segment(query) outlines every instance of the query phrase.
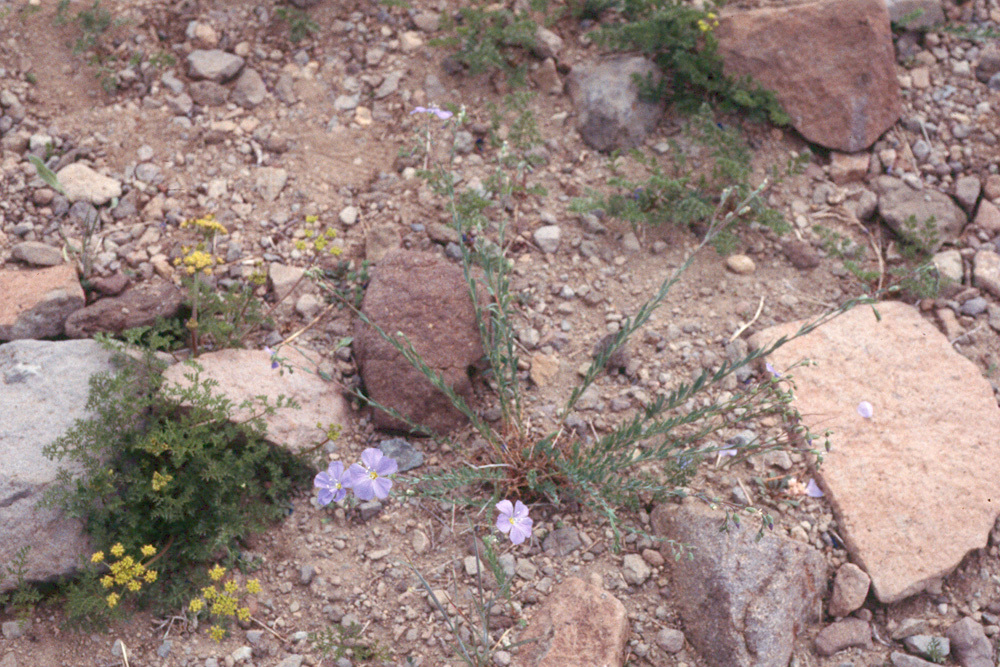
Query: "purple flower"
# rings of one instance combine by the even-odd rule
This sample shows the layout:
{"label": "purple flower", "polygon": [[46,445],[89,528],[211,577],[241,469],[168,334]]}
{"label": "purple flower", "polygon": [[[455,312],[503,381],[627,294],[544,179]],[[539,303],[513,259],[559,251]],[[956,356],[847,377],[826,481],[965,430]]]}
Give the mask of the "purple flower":
{"label": "purple flower", "polygon": [[452,117],[453,113],[447,110],[443,110],[436,106],[426,107],[418,106],[411,111],[410,114],[423,113],[433,114],[442,120],[446,120]]}
{"label": "purple flower", "polygon": [[717,454],[722,458],[729,457],[734,457],[738,454],[738,450],[735,448],[729,448],[717,450]]}
{"label": "purple flower", "polygon": [[350,485],[347,480],[343,463],[339,461],[330,462],[328,469],[317,474],[314,481],[314,486],[320,489],[318,496],[318,502],[320,506],[325,506],[333,502],[340,502],[345,496]]}
{"label": "purple flower", "polygon": [[392,480],[387,476],[397,472],[398,466],[394,459],[384,456],[380,450],[375,448],[367,448],[362,454],[362,464],[352,464],[347,472],[349,484],[359,499],[366,501],[375,497],[382,500],[386,498],[392,485]]}
{"label": "purple flower", "polygon": [[279,368],[279,363],[276,359],[276,353],[267,346],[265,346],[264,350],[269,356],[271,360],[271,368],[275,369]]}
{"label": "purple flower", "polygon": [[766,362],[765,365],[766,370],[771,374],[773,378],[778,379],[783,375],[776,370],[770,362]]}
{"label": "purple flower", "polygon": [[533,520],[528,517],[529,509],[519,499],[513,506],[511,501],[505,499],[496,504],[496,508],[499,512],[496,522],[497,529],[510,536],[512,544],[521,545],[527,538],[531,536]]}
{"label": "purple flower", "polygon": [[872,418],[874,413],[872,404],[867,401],[863,401],[858,404],[857,409],[858,414],[864,418],[868,419]]}
{"label": "purple flower", "polygon": [[822,497],[825,495],[821,488],[817,484],[813,478],[810,478],[807,483],[805,492],[807,496],[814,498]]}

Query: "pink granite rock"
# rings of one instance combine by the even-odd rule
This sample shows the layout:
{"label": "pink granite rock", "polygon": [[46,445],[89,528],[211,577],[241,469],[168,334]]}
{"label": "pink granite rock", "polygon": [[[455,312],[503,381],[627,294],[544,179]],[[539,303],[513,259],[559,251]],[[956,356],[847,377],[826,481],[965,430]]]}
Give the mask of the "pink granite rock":
{"label": "pink granite rock", "polygon": [[727,74],[738,77],[749,75],[766,88],[773,90],[792,120],[792,125],[808,140],[829,148],[850,153],[866,149],[899,118],[901,107],[894,57],[894,50],[885,0],[824,0],[790,7],[771,7],[723,15],[715,32]]}
{"label": "pink granite rock", "polygon": [[[301,409],[282,408],[265,418],[268,440],[295,452],[305,450],[324,439],[324,431],[316,426],[321,423],[325,427],[330,424],[347,425],[350,413],[349,405],[335,384],[323,380],[315,374],[316,365],[294,348],[285,346],[276,354],[295,371],[272,369],[272,359],[266,351],[228,349],[199,356],[196,361],[202,366],[201,379],[213,379],[219,383],[214,391],[225,395],[237,404],[260,395],[266,395],[271,406],[281,394],[297,402]],[[165,381],[187,387],[191,383],[185,376],[194,370],[189,364],[175,364],[164,373]],[[234,418],[241,419],[248,417],[247,411],[235,411]]]}
{"label": "pink granite rock", "polygon": [[[796,385],[794,404],[814,433],[830,428],[832,448],[816,473],[832,504],[852,559],[870,575],[874,592],[882,603],[892,603],[922,591],[930,581],[949,574],[970,550],[984,547],[1000,508],[1000,412],[990,386],[973,363],[953,350],[944,336],[914,308],[896,301],[877,304],[882,321],[877,320],[870,307],[859,307],[773,352],[769,362],[781,372],[797,361],[808,358],[816,364],[792,370]],[[755,335],[753,343],[761,346],[798,330],[800,321],[772,327]],[[864,400],[872,405],[872,417],[864,418],[857,407]]]}
{"label": "pink granite rock", "polygon": [[63,335],[66,320],[71,314],[85,305],[85,297],[74,266],[69,263],[39,270],[18,271],[14,270],[0,270],[0,340],[35,339],[54,337]]}
{"label": "pink granite rock", "polygon": [[575,577],[569,577],[554,589],[549,597],[532,617],[520,640],[531,642],[522,647],[514,662],[519,667],[577,667],[583,665],[618,667],[623,664],[625,646],[628,635],[628,623],[624,605],[609,592]]}

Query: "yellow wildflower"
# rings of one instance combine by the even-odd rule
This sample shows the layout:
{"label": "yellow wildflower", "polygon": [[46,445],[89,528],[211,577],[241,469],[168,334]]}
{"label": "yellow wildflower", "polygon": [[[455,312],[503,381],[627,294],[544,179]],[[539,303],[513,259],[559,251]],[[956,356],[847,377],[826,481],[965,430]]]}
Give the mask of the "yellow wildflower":
{"label": "yellow wildflower", "polygon": [[238,619],[243,622],[248,622],[250,618],[250,611],[248,607],[243,607],[237,610],[237,615]]}
{"label": "yellow wildflower", "polygon": [[318,215],[306,215],[305,218],[306,223],[312,224],[318,221]]}
{"label": "yellow wildflower", "polygon": [[258,594],[262,591],[261,585],[258,579],[254,578],[247,581],[246,585],[246,589],[248,593],[254,594]]}
{"label": "yellow wildflower", "polygon": [[199,249],[197,249],[186,255],[182,260],[188,274],[193,274],[199,271],[203,271],[210,272],[210,268],[214,260],[211,254]]}
{"label": "yellow wildflower", "polygon": [[144,557],[150,557],[156,554],[156,548],[152,545],[145,545],[141,548],[141,552]]}
{"label": "yellow wildflower", "polygon": [[158,575],[157,571],[153,570],[147,570],[144,577],[147,583],[152,583],[156,581]]}
{"label": "yellow wildflower", "polygon": [[120,595],[117,593],[111,593],[106,598],[109,608],[114,608],[118,603],[120,599]]}
{"label": "yellow wildflower", "polygon": [[217,590],[212,586],[207,586],[202,589],[202,596],[207,600],[211,600],[217,596]]}
{"label": "yellow wildflower", "polygon": [[114,578],[110,575],[106,575],[101,578],[101,583],[104,588],[111,588],[114,584]]}
{"label": "yellow wildflower", "polygon": [[[157,492],[166,487],[169,482],[173,479],[172,475],[164,475],[155,470],[151,483],[153,491]],[[143,555],[151,555],[156,552],[154,548],[151,554],[145,554],[145,546],[143,550]]]}
{"label": "yellow wildflower", "polygon": [[137,580],[133,579],[133,580],[129,581],[127,585],[128,589],[133,592],[138,592],[141,588],[141,582]]}
{"label": "yellow wildflower", "polygon": [[222,639],[225,635],[225,631],[222,627],[218,626],[212,626],[209,633],[210,637],[217,642],[221,642]]}
{"label": "yellow wildflower", "polygon": [[104,551],[98,551],[92,555],[91,560],[92,563],[101,563],[104,559]]}
{"label": "yellow wildflower", "polygon": [[217,564],[209,571],[210,578],[214,581],[218,581],[222,579],[226,573],[226,569]]}
{"label": "yellow wildflower", "polygon": [[204,608],[204,604],[203,600],[199,598],[195,598],[190,601],[189,606],[189,610],[194,613],[198,613],[200,611]]}
{"label": "yellow wildflower", "polygon": [[112,546],[110,550],[111,554],[117,558],[120,558],[124,553],[124,548],[121,543],[117,543]]}

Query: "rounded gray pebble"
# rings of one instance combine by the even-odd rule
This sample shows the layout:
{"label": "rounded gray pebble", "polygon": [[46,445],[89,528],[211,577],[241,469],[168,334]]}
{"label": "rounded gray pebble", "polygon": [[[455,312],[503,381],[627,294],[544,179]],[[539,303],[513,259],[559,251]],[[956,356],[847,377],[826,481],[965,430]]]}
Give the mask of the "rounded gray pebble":
{"label": "rounded gray pebble", "polygon": [[987,300],[981,297],[975,297],[964,302],[961,306],[960,310],[963,315],[976,316],[986,311],[988,304]]}

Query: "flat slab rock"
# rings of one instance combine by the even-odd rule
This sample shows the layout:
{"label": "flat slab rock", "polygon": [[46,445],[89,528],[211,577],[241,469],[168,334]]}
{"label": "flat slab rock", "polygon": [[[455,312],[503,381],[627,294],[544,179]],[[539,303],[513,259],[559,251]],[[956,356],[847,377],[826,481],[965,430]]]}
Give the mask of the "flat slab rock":
{"label": "flat slab rock", "polygon": [[[815,475],[832,502],[851,558],[871,575],[873,591],[882,603],[892,603],[923,591],[929,582],[949,574],[970,550],[985,547],[1000,508],[1000,412],[990,386],[973,363],[954,351],[940,332],[909,305],[887,301],[877,305],[882,321],[877,320],[870,307],[859,307],[775,351],[769,359],[778,372],[805,358],[816,364],[793,369],[796,387],[794,404],[814,433],[830,428],[832,449]],[[762,331],[751,341],[759,347],[796,331],[803,322],[792,322]],[[873,406],[872,418],[860,416],[857,405],[864,400]]]}
{"label": "flat slab rock", "polygon": [[[203,368],[199,378],[216,380],[219,384],[213,391],[226,396],[238,405],[243,401],[262,395],[267,397],[269,404],[274,405],[279,395],[295,400],[302,409],[282,408],[265,417],[268,441],[294,452],[300,452],[313,446],[325,437],[324,430],[330,423],[346,426],[350,415],[350,408],[337,386],[318,377],[315,372],[315,364],[293,348],[284,346],[277,355],[295,371],[273,369],[270,355],[262,350],[227,349],[199,356],[196,361]],[[165,381],[188,387],[191,381],[185,376],[195,371],[188,363],[171,365],[164,373]],[[249,415],[245,411],[236,410],[233,417],[241,419]],[[317,427],[318,423],[323,425],[323,430]]]}
{"label": "flat slab rock", "polygon": [[[89,543],[80,523],[55,510],[38,508],[36,504],[46,489],[55,482],[60,464],[49,459],[42,452],[43,447],[60,437],[79,419],[89,416],[85,408],[89,393],[89,379],[96,373],[112,370],[111,354],[93,340],[80,340],[56,342],[21,340],[0,346],[0,459],[3,463],[0,467],[0,564],[8,564],[23,546],[28,545],[26,579],[43,580],[72,573],[77,568],[81,554],[89,554]],[[0,592],[13,588],[18,583],[11,578],[0,578]]]}

